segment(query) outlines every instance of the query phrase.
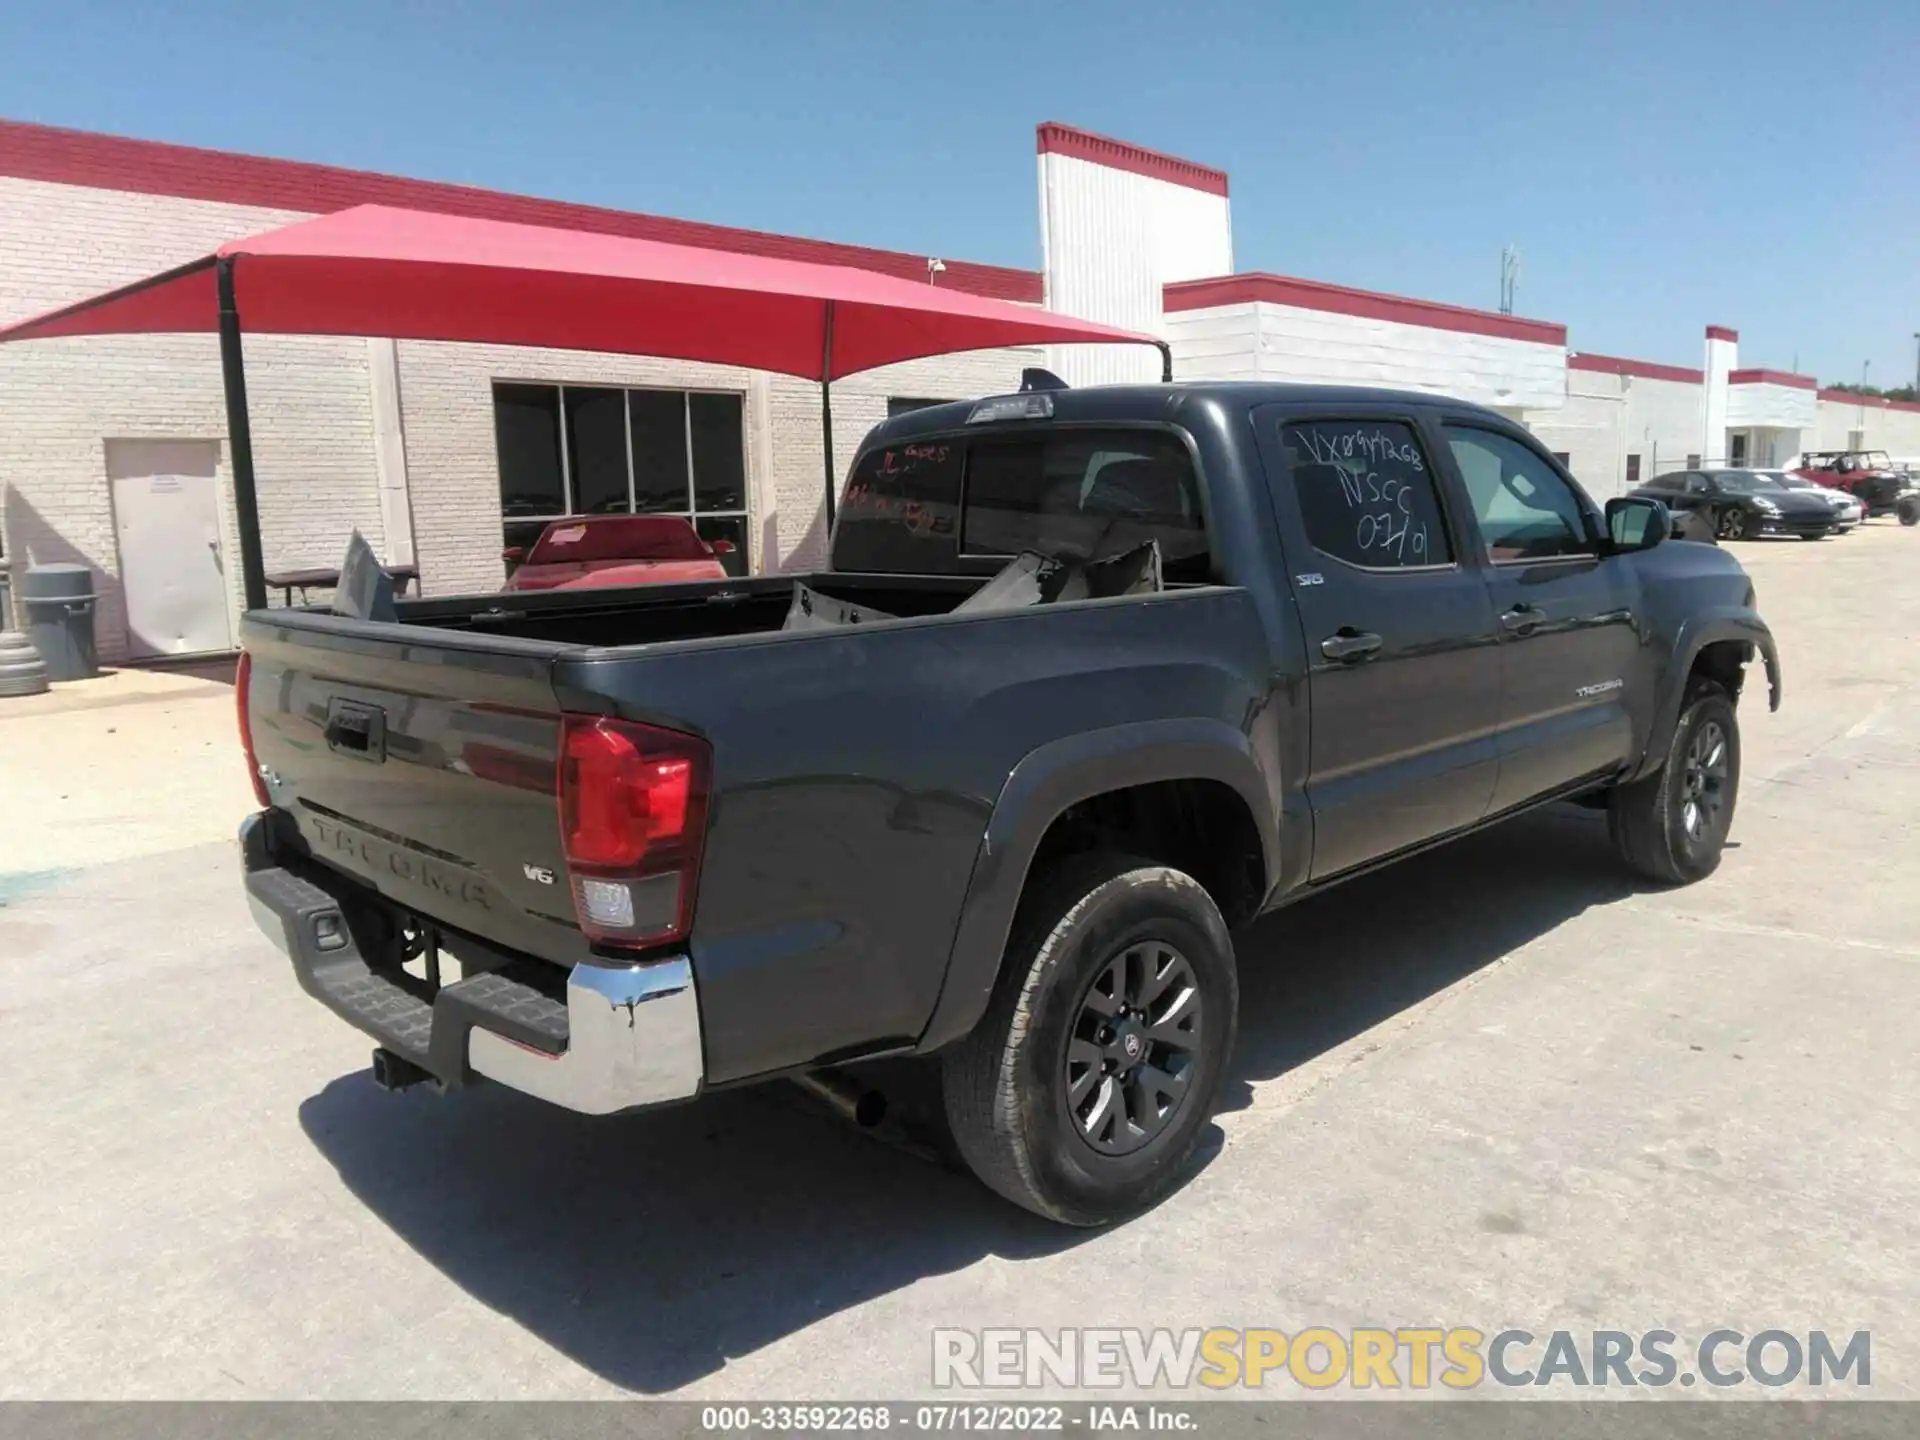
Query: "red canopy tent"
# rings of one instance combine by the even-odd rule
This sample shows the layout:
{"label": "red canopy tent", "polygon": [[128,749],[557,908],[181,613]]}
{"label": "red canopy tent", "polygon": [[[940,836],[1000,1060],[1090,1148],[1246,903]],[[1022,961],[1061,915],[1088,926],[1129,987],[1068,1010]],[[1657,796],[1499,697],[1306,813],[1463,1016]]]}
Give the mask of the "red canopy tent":
{"label": "red canopy tent", "polygon": [[219,332],[247,605],[266,605],[240,327],[259,333],[374,336],[580,349],[725,363],[821,381],[830,526],[836,478],[832,458],[830,381],[841,376],[897,361],[964,350],[1037,343],[1136,343],[1157,345],[1170,379],[1170,353],[1159,340],[1040,310],[860,270],[620,237],[363,205],[224,245],[213,255],[0,331],[0,342],[97,334]]}

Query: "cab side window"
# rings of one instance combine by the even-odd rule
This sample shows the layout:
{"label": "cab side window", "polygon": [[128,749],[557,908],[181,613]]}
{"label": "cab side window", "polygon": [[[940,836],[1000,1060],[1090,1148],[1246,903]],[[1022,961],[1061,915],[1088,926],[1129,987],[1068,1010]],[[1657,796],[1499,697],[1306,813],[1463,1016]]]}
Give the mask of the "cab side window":
{"label": "cab side window", "polygon": [[1348,565],[1375,570],[1416,569],[1450,564],[1453,557],[1431,466],[1410,425],[1391,421],[1326,420],[1282,425],[1281,436],[1291,481],[1308,538],[1319,553]]}
{"label": "cab side window", "polygon": [[1589,509],[1577,492],[1539,455],[1510,436],[1465,425],[1448,424],[1443,427],[1490,557],[1495,562],[1533,562],[1597,554]]}

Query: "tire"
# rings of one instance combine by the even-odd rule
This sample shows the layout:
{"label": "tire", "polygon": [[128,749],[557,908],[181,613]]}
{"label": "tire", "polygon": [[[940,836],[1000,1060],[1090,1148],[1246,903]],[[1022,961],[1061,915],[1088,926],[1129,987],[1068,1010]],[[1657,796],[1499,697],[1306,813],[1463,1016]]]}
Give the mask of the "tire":
{"label": "tire", "polygon": [[[1719,863],[1736,806],[1740,769],[1740,742],[1735,705],[1727,690],[1713,681],[1696,680],[1689,689],[1663,763],[1656,773],[1613,790],[1609,807],[1609,833],[1619,857],[1637,874],[1664,885],[1690,884],[1712,874]],[[1712,755],[1716,737],[1723,749],[1716,780]],[[1690,824],[1690,815],[1699,821],[1697,828]]]}
{"label": "tire", "polygon": [[50,687],[45,665],[40,655],[24,635],[19,632],[0,630],[0,696],[24,696],[45,692]]}
{"label": "tire", "polygon": [[[1136,856],[1108,852],[1073,857],[1028,883],[989,1008],[971,1032],[942,1056],[942,1088],[948,1121],[957,1149],[980,1181],[1010,1201],[1060,1224],[1087,1227],[1108,1224],[1152,1205],[1182,1181],[1218,1101],[1237,1027],[1238,982],[1228,928],[1209,894],[1190,875]],[[1131,1017],[1116,1007],[1130,996],[1144,1001]],[[1176,1076],[1181,1084],[1176,1097],[1158,1084]],[[1190,991],[1180,1019],[1167,1011]],[[1146,982],[1116,995],[1131,977]],[[1167,990],[1153,994],[1153,971]],[[1125,1029],[1105,1026],[1111,1014]]]}
{"label": "tire", "polygon": [[1902,526],[1910,527],[1920,523],[1920,499],[1906,498],[1899,503],[1897,511],[1899,522]]}

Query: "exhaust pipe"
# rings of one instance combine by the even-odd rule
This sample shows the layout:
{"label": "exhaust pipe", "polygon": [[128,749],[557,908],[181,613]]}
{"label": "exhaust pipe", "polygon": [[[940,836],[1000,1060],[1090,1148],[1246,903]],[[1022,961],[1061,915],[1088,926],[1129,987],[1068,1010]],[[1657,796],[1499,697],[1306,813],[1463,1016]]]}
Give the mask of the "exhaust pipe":
{"label": "exhaust pipe", "polygon": [[871,1129],[880,1125],[887,1116],[887,1101],[883,1093],[842,1070],[829,1067],[791,1077],[793,1083],[818,1099],[860,1128]]}
{"label": "exhaust pipe", "polygon": [[437,1091],[444,1089],[443,1085],[429,1072],[407,1059],[383,1048],[377,1048],[372,1052],[371,1072],[374,1083],[382,1089],[391,1092],[398,1092],[422,1083],[428,1083]]}

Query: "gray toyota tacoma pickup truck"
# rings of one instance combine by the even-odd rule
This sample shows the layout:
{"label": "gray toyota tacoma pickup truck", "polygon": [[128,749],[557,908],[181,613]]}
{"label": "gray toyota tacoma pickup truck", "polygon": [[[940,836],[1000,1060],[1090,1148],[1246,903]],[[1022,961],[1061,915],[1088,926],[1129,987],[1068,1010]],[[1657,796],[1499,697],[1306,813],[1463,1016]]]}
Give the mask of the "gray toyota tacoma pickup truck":
{"label": "gray toyota tacoma pickup truck", "polygon": [[1778,706],[1778,660],[1747,575],[1724,550],[1670,538],[1668,514],[1650,499],[1594,503],[1527,431],[1492,411],[1430,395],[1262,384],[1050,388],[915,411],[875,428],[850,469],[826,572],[627,589],[401,600],[384,620],[299,608],[247,615],[239,691],[242,735],[261,806],[241,834],[247,891],[258,920],[312,996],[374,1039],[376,1078],[452,1090],[483,1077],[580,1112],[608,1113],[689,1100],[705,1091],[906,1054],[933,1056],[956,1150],[1006,1198],[1065,1224],[1098,1225],[1142,1208],[1180,1182],[1217,1100],[1237,1029],[1233,931],[1266,910],[1544,803],[1572,798],[1605,808],[1621,861],[1653,882],[1688,883],[1714,871],[1732,820],[1740,772],[1739,696],[1747,662],[1761,657]]}

